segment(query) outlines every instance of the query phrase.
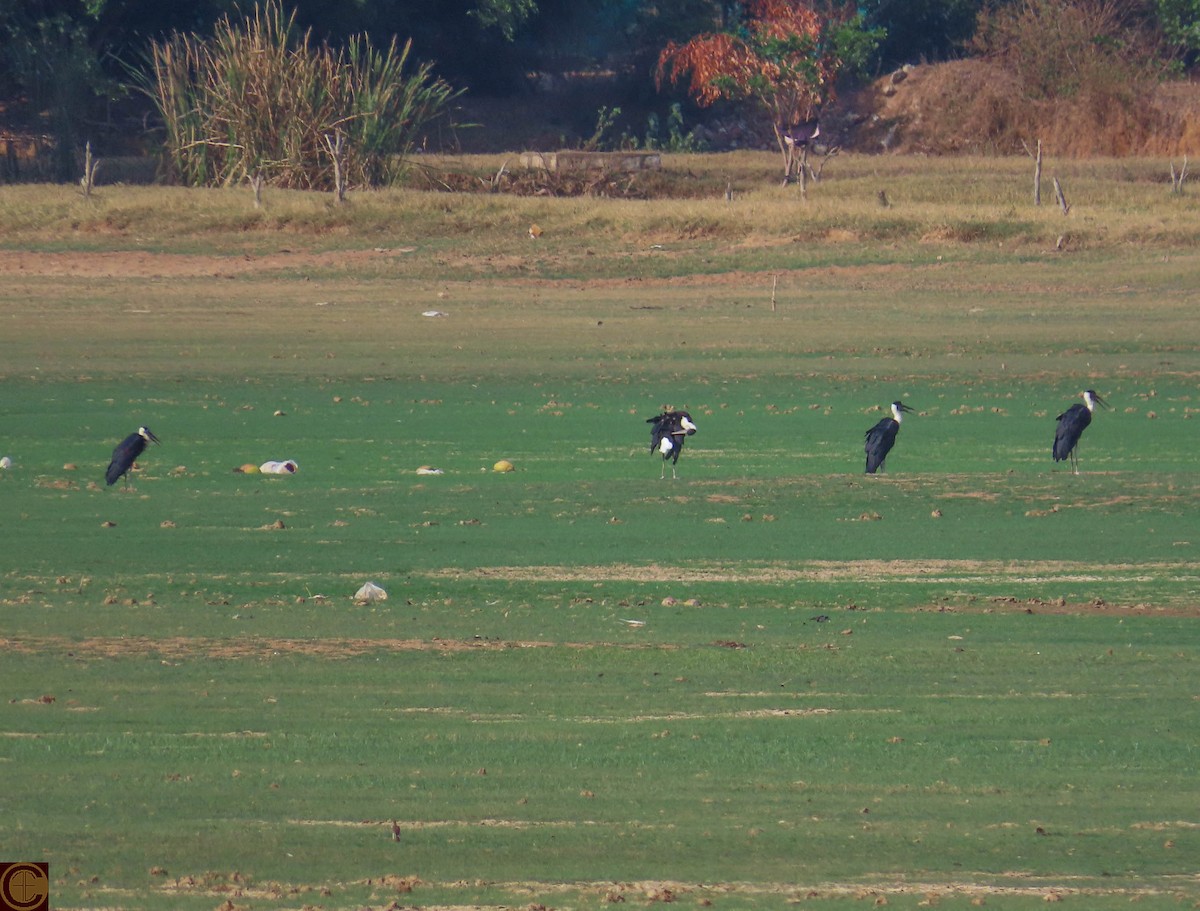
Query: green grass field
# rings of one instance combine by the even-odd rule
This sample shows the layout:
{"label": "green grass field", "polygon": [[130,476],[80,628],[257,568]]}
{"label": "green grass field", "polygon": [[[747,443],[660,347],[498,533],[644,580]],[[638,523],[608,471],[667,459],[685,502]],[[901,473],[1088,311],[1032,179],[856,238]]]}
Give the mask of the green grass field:
{"label": "green grass field", "polygon": [[[1021,162],[946,162],[934,176],[913,161],[835,158],[805,203],[767,183],[768,157],[678,161],[722,189],[731,172],[740,197],[649,202],[456,196],[411,191],[355,196],[340,210],[318,197],[268,193],[264,212],[245,193],[105,188],[89,203],[68,188],[0,187],[0,452],[14,462],[0,477],[6,536],[0,586],[0,860],[49,860],[55,909],[597,908],[675,903],[731,909],[901,907],[1190,907],[1198,903],[1199,481],[1194,454],[1200,351],[1196,314],[1200,221],[1190,197],[1170,195],[1161,163],[1077,163],[1063,168],[1073,212],[1028,207]],[[1055,419],[1087,387],[1110,401],[1084,436],[1079,477],[1049,458]],[[662,479],[645,420],[667,406],[689,409],[700,428],[679,460],[679,480]],[[862,435],[895,397],[914,406],[883,476],[863,475]],[[112,446],[142,423],[159,435],[126,487],[102,482]],[[237,474],[234,467],[290,457],[301,469],[287,478]],[[352,595],[367,580],[387,589],[387,601],[356,605]]]}

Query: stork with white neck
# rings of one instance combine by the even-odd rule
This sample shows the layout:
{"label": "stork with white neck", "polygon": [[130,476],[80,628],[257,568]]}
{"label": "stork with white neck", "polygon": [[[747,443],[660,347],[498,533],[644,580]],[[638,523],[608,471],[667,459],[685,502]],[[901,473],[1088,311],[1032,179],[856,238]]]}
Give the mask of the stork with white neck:
{"label": "stork with white neck", "polygon": [[910,407],[897,400],[891,404],[892,416],[883,418],[865,433],[866,473],[873,474],[884,467],[885,460],[895,444],[904,413],[914,413]]}
{"label": "stork with white neck", "polygon": [[1054,462],[1069,460],[1074,474],[1079,475],[1077,449],[1083,431],[1090,425],[1096,405],[1100,405],[1106,408],[1111,408],[1095,391],[1090,389],[1080,393],[1084,400],[1084,404],[1076,403],[1058,416],[1053,449]]}

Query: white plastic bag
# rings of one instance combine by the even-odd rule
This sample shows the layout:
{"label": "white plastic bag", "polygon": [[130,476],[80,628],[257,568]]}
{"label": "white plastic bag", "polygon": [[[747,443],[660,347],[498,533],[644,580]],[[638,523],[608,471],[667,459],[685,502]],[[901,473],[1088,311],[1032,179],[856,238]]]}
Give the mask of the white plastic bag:
{"label": "white plastic bag", "polygon": [[387,600],[388,596],[386,591],[383,588],[372,582],[367,582],[355,593],[354,600],[357,603],[371,603],[379,601]]}

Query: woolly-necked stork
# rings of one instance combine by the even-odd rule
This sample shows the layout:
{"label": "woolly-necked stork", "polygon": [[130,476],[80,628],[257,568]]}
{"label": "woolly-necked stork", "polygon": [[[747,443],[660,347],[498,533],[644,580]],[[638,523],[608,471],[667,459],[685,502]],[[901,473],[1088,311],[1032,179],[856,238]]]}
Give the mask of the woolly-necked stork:
{"label": "woolly-necked stork", "polygon": [[814,117],[791,126],[782,131],[780,135],[785,143],[789,146],[800,148],[806,147],[821,135],[820,127],[818,118]]}
{"label": "woolly-necked stork", "polygon": [[895,443],[904,413],[914,413],[910,407],[897,400],[891,404],[892,417],[883,418],[865,433],[866,473],[876,473],[879,469],[884,468],[884,463]]}
{"label": "woolly-necked stork", "polygon": [[[148,442],[161,443],[148,427],[142,426],[136,432],[129,435],[114,449],[111,461],[105,476],[107,485],[111,486],[119,479],[124,477],[147,446]],[[128,480],[126,476],[126,485]]]}
{"label": "woolly-necked stork", "polygon": [[1106,408],[1111,408],[1094,390],[1087,390],[1081,393],[1085,404],[1076,403],[1058,416],[1053,449],[1053,457],[1055,462],[1070,460],[1074,474],[1079,475],[1077,449],[1083,431],[1091,424],[1094,407],[1098,404]]}
{"label": "woolly-necked stork", "polygon": [[650,453],[659,452],[663,458],[661,478],[665,478],[666,462],[671,461],[673,479],[677,478],[676,465],[683,448],[686,437],[695,433],[698,428],[687,411],[666,411],[646,421],[652,424]]}

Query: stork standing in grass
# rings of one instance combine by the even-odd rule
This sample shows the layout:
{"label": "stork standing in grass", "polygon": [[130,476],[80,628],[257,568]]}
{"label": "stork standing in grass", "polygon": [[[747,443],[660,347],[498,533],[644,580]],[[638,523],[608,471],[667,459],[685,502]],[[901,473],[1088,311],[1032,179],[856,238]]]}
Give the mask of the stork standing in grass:
{"label": "stork standing in grass", "polygon": [[866,473],[873,474],[883,468],[887,457],[894,445],[899,431],[904,413],[913,413],[913,409],[896,400],[891,406],[892,416],[883,418],[865,433]]}
{"label": "stork standing in grass", "polygon": [[671,462],[673,479],[677,478],[676,465],[683,448],[685,439],[696,432],[697,428],[687,411],[666,411],[646,421],[652,424],[650,452],[662,454],[662,472],[659,479],[664,478],[667,461]]}
{"label": "stork standing in grass", "polygon": [[1053,449],[1054,462],[1069,460],[1074,474],[1079,475],[1077,449],[1082,433],[1090,425],[1096,404],[1107,408],[1111,407],[1093,390],[1087,390],[1081,393],[1085,404],[1076,403],[1058,416]]}
{"label": "stork standing in grass", "polygon": [[149,442],[157,444],[161,442],[148,427],[142,426],[136,432],[129,435],[114,449],[111,461],[105,476],[107,485],[111,486],[120,478],[125,477]]}

